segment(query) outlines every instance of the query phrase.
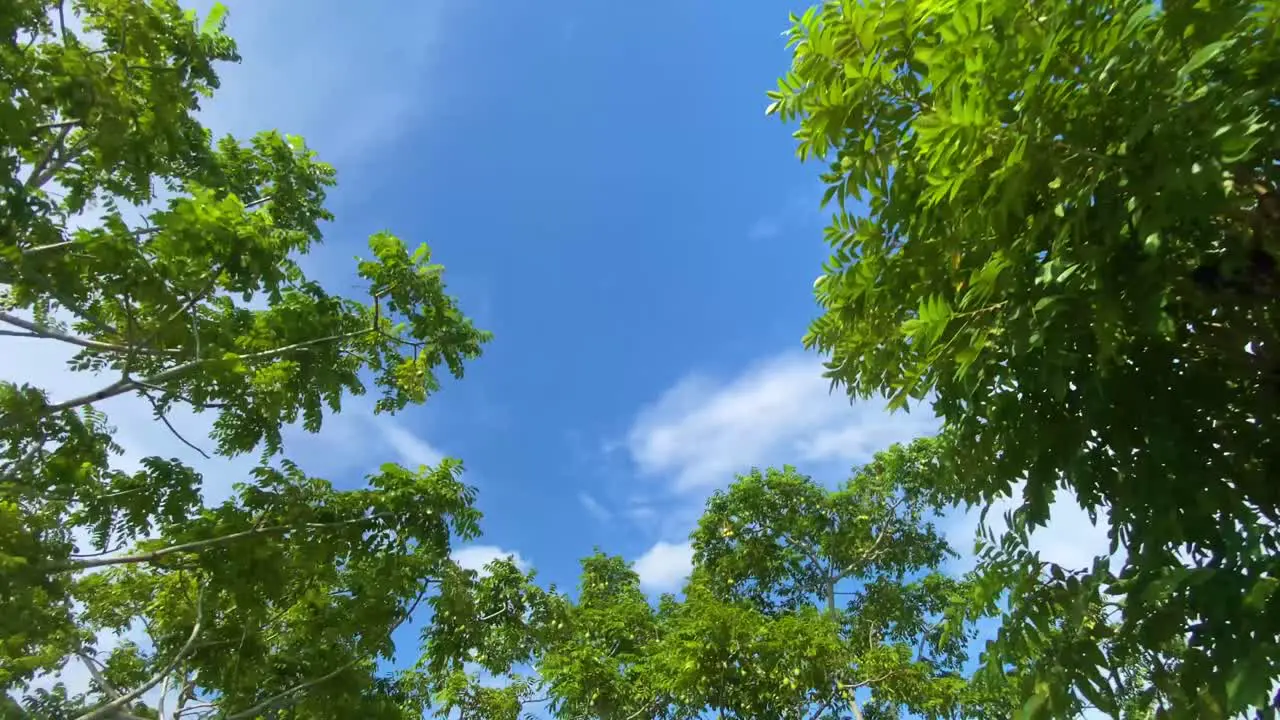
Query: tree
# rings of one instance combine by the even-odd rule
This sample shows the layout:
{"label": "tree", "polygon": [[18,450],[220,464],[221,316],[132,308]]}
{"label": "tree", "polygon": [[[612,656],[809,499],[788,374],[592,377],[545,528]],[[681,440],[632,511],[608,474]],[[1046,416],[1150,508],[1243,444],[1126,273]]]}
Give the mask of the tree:
{"label": "tree", "polygon": [[[416,676],[379,674],[375,663],[392,652],[391,634],[454,567],[448,558],[452,539],[476,537],[478,516],[456,459],[414,470],[386,464],[361,488],[345,491],[306,473],[283,455],[283,429],[294,424],[313,433],[350,397],[377,388],[376,412],[394,413],[436,391],[441,367],[458,377],[489,337],[461,313],[424,245],[412,253],[394,235],[376,234],[357,270],[372,302],[334,296],[304,274],[296,260],[321,239],[325,194],[335,175],[299,138],[264,131],[247,143],[228,136],[215,142],[195,117],[201,100],[218,87],[215,63],[238,60],[220,5],[201,23],[172,0],[15,0],[0,7],[0,129],[0,324],[7,358],[29,343],[56,343],[75,351],[68,370],[103,377],[100,390],[80,397],[59,397],[58,388],[0,383],[0,696],[6,699],[39,675],[82,661],[95,678],[86,695],[69,695],[65,688],[28,693],[21,712],[32,718],[154,718],[161,709],[139,699],[158,694],[189,717],[248,718],[418,717],[427,701]],[[176,406],[213,414],[212,451],[223,458],[260,451],[261,463],[225,503],[204,504],[201,474],[176,459],[144,457],[138,470],[121,470],[108,401],[123,395],[152,404],[156,420],[178,433],[167,417]],[[128,631],[132,639],[105,653],[94,638]]]}
{"label": "tree", "polygon": [[[1023,505],[1012,518],[1011,540],[988,566],[1004,589],[1026,580],[1078,598],[1097,590],[1118,596],[1124,618],[1115,641],[1152,664],[1154,688],[1175,716],[1220,717],[1263,704],[1280,669],[1278,440],[1277,289],[1277,69],[1280,65],[1276,3],[1120,0],[957,3],[945,0],[825,2],[795,19],[789,36],[795,62],[772,95],[771,113],[796,121],[799,156],[827,161],[825,201],[839,205],[826,235],[833,252],[815,289],[825,312],[810,328],[805,344],[829,356],[828,376],[855,397],[886,396],[893,408],[928,399],[945,422],[962,499],[985,504],[1021,486]],[[1084,576],[1050,575],[1018,539],[1045,522],[1056,491],[1067,489],[1088,511],[1109,517],[1113,551],[1126,554],[1118,579],[1103,562]],[[1032,705],[1047,713],[1066,714],[1079,694],[1106,685],[1107,672],[1066,652],[1058,658],[1059,674],[1043,677]],[[1052,604],[1032,605],[1035,594],[1013,595],[1014,617],[1050,619]],[[1002,644],[1011,659],[1039,641],[1008,623]]]}
{"label": "tree", "polygon": [[[1011,708],[990,707],[996,686],[972,685],[962,672],[972,631],[945,612],[966,592],[966,583],[943,572],[942,565],[955,554],[930,520],[941,507],[925,489],[925,482],[937,469],[935,442],[925,439],[906,447],[895,446],[880,454],[833,492],[788,467],[751,472],[711,498],[693,536],[695,566],[686,603],[672,615],[664,657],[675,695],[692,704],[728,710],[736,717],[794,717],[799,709],[814,717],[896,718],[905,712],[921,717],[968,717]],[[854,692],[868,688],[872,699],[860,709]]]}
{"label": "tree", "polygon": [[[576,598],[524,585],[510,565],[491,564],[489,578],[442,593],[435,623],[454,618],[457,630],[433,629],[426,652],[444,659],[429,666],[429,677],[443,678],[463,717],[515,719],[536,701],[544,702],[555,718],[649,719],[683,720],[709,716],[741,718],[897,718],[908,712],[928,718],[1009,716],[1014,696],[1011,680],[967,677],[962,671],[973,629],[964,617],[947,612],[970,585],[943,573],[939,566],[952,552],[928,520],[937,506],[922,489],[922,478],[937,470],[935,442],[926,440],[882,453],[838,490],[828,490],[790,468],[751,471],[710,500],[693,536],[694,568],[682,598],[666,595],[653,607],[626,561],[598,552],[585,560]],[[469,657],[489,674],[488,687],[478,671],[468,675],[461,659]],[[528,669],[512,682],[501,682],[519,664]],[[859,705],[855,693],[870,689],[871,701]],[[477,616],[492,624],[486,630],[472,622]]]}

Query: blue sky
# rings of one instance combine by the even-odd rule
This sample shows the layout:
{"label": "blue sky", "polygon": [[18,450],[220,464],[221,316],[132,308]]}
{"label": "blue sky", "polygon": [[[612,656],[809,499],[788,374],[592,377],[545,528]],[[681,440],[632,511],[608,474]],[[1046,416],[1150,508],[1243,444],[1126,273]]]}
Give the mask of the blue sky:
{"label": "blue sky", "polygon": [[[354,403],[317,438],[295,438],[294,452],[309,470],[351,483],[384,461],[432,462],[443,454],[463,458],[485,514],[485,538],[459,555],[474,563],[508,551],[536,567],[543,579],[572,587],[580,558],[597,546],[635,561],[649,590],[676,589],[689,559],[685,539],[707,494],[752,465],[791,463],[834,484],[876,450],[931,430],[926,414],[888,416],[877,402],[855,404],[829,394],[816,357],[803,353],[799,339],[816,311],[811,288],[825,254],[817,166],[798,163],[788,129],[764,114],[765,93],[790,63],[782,37],[789,12],[805,4],[654,0],[642,3],[547,0],[442,1],[230,0],[229,32],[240,42],[243,64],[223,69],[223,89],[203,115],[211,128],[243,135],[271,128],[302,135],[340,174],[330,200],[337,219],[309,267],[336,290],[354,289],[352,256],[364,252],[367,235],[386,228],[413,244],[428,242],[465,310],[496,335],[483,358],[424,407],[390,419],[371,417],[367,403]],[[223,493],[250,460],[206,464],[146,420],[150,410],[121,402],[108,408],[131,455],[177,455],[207,469],[211,498]],[[1077,513],[1054,525],[1041,544],[1069,562],[1089,557],[1099,536]],[[954,518],[954,538],[968,548],[973,518]],[[27,368],[37,375],[50,364],[33,354]]]}
{"label": "blue sky", "polygon": [[[815,311],[811,287],[825,254],[816,167],[798,164],[788,129],[764,114],[765,92],[790,62],[781,34],[787,27],[787,7],[775,4],[503,2],[423,4],[410,10],[384,3],[314,6],[291,3],[231,3],[230,32],[240,40],[244,63],[224,72],[224,90],[206,115],[210,124],[244,134],[267,126],[301,134],[339,169],[339,187],[330,198],[338,219],[312,268],[340,289],[366,235],[386,227],[411,243],[428,242],[467,311],[496,335],[485,356],[425,407],[396,418],[394,434],[464,460],[486,516],[484,544],[517,553],[550,581],[573,584],[579,558],[597,546],[638,559],[658,543],[681,544],[706,493],[753,463],[792,462],[838,479],[868,452],[928,428],[925,417],[886,417],[874,407],[851,409],[842,397],[832,398],[799,340]],[[368,441],[348,455],[360,465],[383,459]],[[649,562],[647,579],[655,589],[679,580]],[[366,432],[385,435],[381,421]]]}

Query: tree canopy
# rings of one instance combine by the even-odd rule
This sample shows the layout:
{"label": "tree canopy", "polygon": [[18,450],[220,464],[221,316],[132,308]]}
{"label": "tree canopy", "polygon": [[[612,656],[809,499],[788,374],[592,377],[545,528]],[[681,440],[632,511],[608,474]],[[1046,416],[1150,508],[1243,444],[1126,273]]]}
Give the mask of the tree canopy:
{"label": "tree canopy", "polygon": [[[37,343],[66,350],[67,371],[100,383],[81,396],[50,383],[0,381],[0,715],[31,720],[525,719],[536,712],[573,720],[1075,717],[1090,709],[1123,719],[1232,717],[1267,705],[1280,669],[1277,300],[1279,10],[1273,1],[831,0],[792,20],[793,67],[772,94],[771,112],[796,123],[800,158],[825,160],[832,255],[814,289],[824,310],[805,342],[828,357],[828,377],[855,397],[884,395],[895,409],[930,402],[944,421],[940,436],[886,449],[833,488],[789,466],[752,469],[712,496],[691,536],[694,565],[681,594],[650,599],[633,566],[600,550],[583,560],[577,589],[564,592],[508,558],[467,570],[450,557],[455,545],[478,537],[480,517],[457,458],[415,468],[386,463],[355,487],[305,471],[287,442],[295,431],[315,433],[362,394],[384,416],[427,401],[446,373],[459,378],[491,338],[461,311],[429,249],[379,232],[354,267],[362,297],[337,296],[302,269],[319,242],[336,173],[300,138],[277,131],[216,139],[197,116],[218,85],[217,64],[239,60],[219,4],[203,19],[172,0],[7,0],[0,16],[0,345],[6,359]],[[151,407],[155,423],[199,453],[169,416],[180,410],[210,416],[212,458],[257,457],[227,498],[211,498],[202,472],[176,457],[127,458],[111,414],[126,398]],[[1030,547],[1056,496],[1065,493],[1110,525],[1112,550],[1083,569],[1047,563]],[[937,517],[1021,493],[1000,534],[984,527],[973,571],[960,573]],[[392,638],[411,619],[420,625],[416,664]],[[86,688],[44,683],[75,662],[92,676]],[[978,625],[996,621],[1000,632],[977,654]]]}
{"label": "tree canopy", "polygon": [[[6,357],[16,357],[24,343],[56,343],[75,351],[68,370],[102,378],[99,391],[65,398],[57,388],[0,382],[0,695],[6,699],[39,675],[82,661],[95,678],[86,696],[59,690],[30,693],[23,712],[38,719],[155,717],[166,709],[139,700],[152,692],[199,716],[246,720],[263,717],[402,717],[420,698],[412,685],[375,667],[392,654],[391,635],[438,581],[457,569],[449,559],[451,542],[478,534],[472,490],[460,481],[460,462],[448,458],[432,469],[384,465],[359,489],[343,490],[303,471],[284,454],[283,431],[291,425],[314,433],[353,396],[376,391],[376,412],[394,413],[436,391],[441,369],[459,376],[489,338],[458,309],[425,245],[413,251],[391,234],[376,234],[355,269],[368,300],[334,296],[303,272],[297,260],[321,240],[325,195],[336,175],[299,138],[268,130],[249,139],[213,138],[196,117],[200,102],[219,86],[213,65],[238,58],[218,6],[203,20],[168,0],[86,0],[69,4],[18,0],[0,6],[0,178],[0,318]],[[109,401],[123,395],[151,403],[158,423],[178,406],[213,414],[212,451],[221,457],[259,452],[261,462],[224,503],[204,504],[201,474],[175,458],[143,457],[137,470],[122,470]],[[96,637],[130,630],[146,638],[103,651]]]}
{"label": "tree canopy", "polygon": [[[681,597],[666,594],[655,606],[645,597],[637,573],[621,558],[598,553],[584,560],[576,596],[539,589],[507,562],[494,563],[483,580],[470,573],[441,594],[436,626],[425,640],[428,675],[440,684],[462,718],[509,718],[543,702],[553,717],[628,720],[639,718],[688,719],[706,717],[782,719],[1009,717],[1017,700],[1014,678],[975,677],[965,671],[975,625],[950,609],[963,604],[969,581],[947,573],[944,562],[954,554],[931,521],[941,507],[923,487],[937,469],[935,441],[925,440],[883,452],[838,488],[830,489],[788,467],[751,471],[711,498],[693,536],[693,571]],[[478,667],[467,671],[466,657]]]}
{"label": "tree canopy", "polygon": [[[825,200],[837,206],[826,236],[833,251],[815,288],[823,310],[804,341],[827,356],[829,377],[855,397],[885,396],[893,407],[928,401],[943,419],[956,498],[983,504],[1020,490],[1022,501],[1007,535],[985,559],[990,594],[1016,587],[992,668],[1043,645],[1056,609],[1106,601],[1122,622],[1081,632],[1043,666],[1028,708],[1060,716],[1083,694],[1111,713],[1120,700],[1107,690],[1110,658],[1081,652],[1082,647],[1108,647],[1151,663],[1150,701],[1178,717],[1222,717],[1265,704],[1280,667],[1278,438],[1277,289],[1279,15],[1276,2],[1117,0],[1090,1],[843,0],[826,2],[792,20],[793,66],[771,94],[770,112],[797,124],[798,154],[827,163]],[[1114,576],[1105,558],[1083,575],[1047,567],[1026,548],[1026,531],[1044,524],[1056,493],[1063,491],[1110,522],[1112,549],[1125,557]]]}

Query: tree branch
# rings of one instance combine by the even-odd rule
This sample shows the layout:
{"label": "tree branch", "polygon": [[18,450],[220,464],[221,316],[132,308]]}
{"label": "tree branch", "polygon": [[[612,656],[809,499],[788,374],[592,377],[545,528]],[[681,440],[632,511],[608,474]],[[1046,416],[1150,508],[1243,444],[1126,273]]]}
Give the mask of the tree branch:
{"label": "tree branch", "polygon": [[110,698],[115,699],[119,697],[121,693],[102,674],[97,660],[86,651],[82,650],[76,653],[77,656],[87,668],[94,681],[102,688],[104,693]]}
{"label": "tree branch", "polygon": [[37,455],[43,448],[43,442],[37,441],[18,459],[5,469],[2,475],[0,475],[0,482],[7,482],[13,479],[21,467]]}
{"label": "tree branch", "polygon": [[90,349],[102,351],[125,353],[132,352],[131,348],[121,345],[92,340],[71,335],[24,319],[10,313],[0,312],[0,321],[27,331],[32,336],[47,339],[52,339]]}
{"label": "tree branch", "polygon": [[818,720],[822,715],[824,713],[830,709],[834,701],[829,698],[826,702],[819,706],[813,716],[810,717],[809,720]]}
{"label": "tree branch", "polygon": [[273,696],[246,710],[226,716],[223,720],[246,720],[271,707],[282,701],[288,700],[297,694],[322,683],[344,672],[359,663],[360,658],[347,663],[327,674],[301,683]]}
{"label": "tree branch", "polygon": [[384,512],[352,519],[327,523],[311,523],[271,526],[251,529],[213,538],[174,545],[152,551],[130,555],[67,561],[54,566],[55,571],[76,571],[114,565],[150,563],[173,554],[195,551],[248,537],[286,532],[293,530],[330,528],[361,523],[391,516],[395,513]]}
{"label": "tree branch", "polygon": [[[299,693],[323,683],[349,669],[357,665],[363,658],[356,658],[325,675],[302,682],[286,690],[276,694],[243,711],[220,716],[220,720],[246,720],[263,711],[277,707],[283,702],[290,701]],[[425,580],[422,587],[413,600],[400,616],[389,632],[393,632],[412,616],[414,611],[425,596],[432,580]]]}
{"label": "tree branch", "polygon": [[168,418],[166,413],[162,410],[158,401],[149,394],[143,391],[143,395],[150,403],[153,408],[154,414],[178,440],[207,460],[211,457],[203,450],[185,438],[173,425]]}
{"label": "tree branch", "polygon": [[[48,406],[46,412],[52,413],[74,408],[111,398],[146,385],[155,386],[178,377],[208,362],[208,360],[198,358],[167,369],[140,381],[124,377],[97,391],[60,403]],[[244,361],[261,360],[326,342],[333,342],[363,335],[373,331],[373,329],[364,329],[300,342],[275,349],[235,356],[229,359]]]}
{"label": "tree branch", "polygon": [[[33,167],[25,183],[27,189],[37,188],[49,181],[43,177],[52,166],[53,172],[60,168],[53,162],[55,154],[61,149],[68,135],[72,129],[74,125],[64,125],[59,130],[56,136],[46,149],[41,158]],[[61,15],[61,3],[58,9]]]}
{"label": "tree branch", "polygon": [[188,639],[166,666],[160,670],[142,685],[127,694],[121,695],[103,705],[80,716],[75,720],[94,720],[105,717],[118,710],[122,709],[158,684],[171,673],[192,650],[201,630],[203,615],[203,588],[197,596],[196,607],[196,616],[192,631]]}

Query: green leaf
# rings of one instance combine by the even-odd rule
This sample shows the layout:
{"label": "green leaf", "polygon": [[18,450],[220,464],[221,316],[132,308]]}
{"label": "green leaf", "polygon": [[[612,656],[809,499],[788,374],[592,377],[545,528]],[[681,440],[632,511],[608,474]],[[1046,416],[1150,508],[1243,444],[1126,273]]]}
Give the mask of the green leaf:
{"label": "green leaf", "polygon": [[1234,43],[1234,39],[1229,38],[1205,45],[1195,52],[1185,65],[1180,68],[1179,74],[1184,77],[1190,75],[1216,58],[1221,52],[1229,47]]}
{"label": "green leaf", "polygon": [[219,34],[225,28],[226,16],[228,11],[226,6],[219,2],[215,2],[210,9],[209,12],[201,26],[199,31],[202,36],[210,37]]}

